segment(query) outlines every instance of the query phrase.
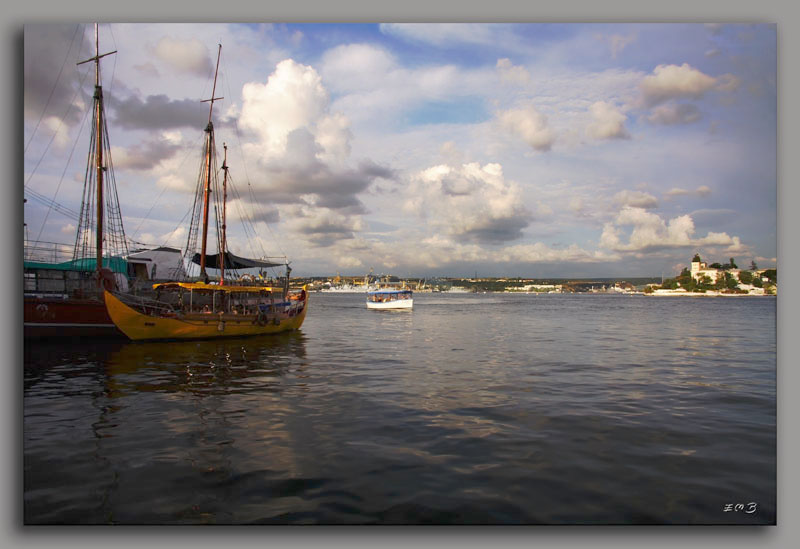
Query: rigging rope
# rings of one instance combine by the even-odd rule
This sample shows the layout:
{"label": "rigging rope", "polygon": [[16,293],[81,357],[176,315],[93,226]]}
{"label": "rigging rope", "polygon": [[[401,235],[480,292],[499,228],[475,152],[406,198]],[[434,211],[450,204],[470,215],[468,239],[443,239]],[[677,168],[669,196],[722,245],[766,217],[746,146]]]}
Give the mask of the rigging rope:
{"label": "rigging rope", "polygon": [[[164,193],[168,190],[168,187],[164,186],[159,194],[153,202],[148,211],[140,221],[136,229],[132,234],[132,237],[137,236],[142,225],[145,221],[149,221],[149,216],[152,212],[152,211],[159,202]],[[188,159],[196,150],[201,140],[197,138],[190,148],[186,152],[182,160],[176,169],[176,171],[180,172],[184,164]],[[169,233],[171,237],[180,226],[179,225]],[[184,220],[188,213],[184,216]]]}
{"label": "rigging rope", "polygon": [[29,197],[42,204],[69,218],[74,221],[77,221],[79,214],[75,211],[52,200],[30,188],[26,188],[25,192]]}
{"label": "rigging rope", "polygon": [[68,60],[78,32],[83,25],[82,24],[78,24],[74,33],[64,60],[49,95],[44,108],[25,147],[24,152],[25,154],[27,152],[28,148],[36,134],[42,120],[43,120],[48,108],[61,76]]}
{"label": "rigging rope", "polygon": [[[87,120],[89,112],[88,109],[84,114],[78,134],[73,142],[67,162],[65,165],[53,196],[52,203],[57,204],[55,200],[57,196],[64,179],[65,173],[68,168],[80,137],[81,136]],[[41,240],[41,235],[43,231],[50,213],[51,209],[49,208],[44,217],[36,240]],[[35,172],[35,168],[34,171],[29,178],[25,185],[29,190],[28,183]],[[53,140],[55,137],[54,133]]]}

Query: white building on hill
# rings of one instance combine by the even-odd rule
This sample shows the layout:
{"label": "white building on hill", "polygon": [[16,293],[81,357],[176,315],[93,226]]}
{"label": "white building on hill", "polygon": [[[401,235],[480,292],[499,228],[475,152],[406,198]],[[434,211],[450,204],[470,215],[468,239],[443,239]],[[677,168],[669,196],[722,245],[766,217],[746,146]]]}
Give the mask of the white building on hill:
{"label": "white building on hill", "polygon": [[703,276],[708,276],[712,283],[716,282],[720,276],[724,276],[725,271],[729,273],[738,281],[741,279],[739,277],[740,269],[731,269],[726,271],[721,269],[709,268],[705,262],[699,261],[692,261],[691,266],[691,275],[696,281],[700,282]]}

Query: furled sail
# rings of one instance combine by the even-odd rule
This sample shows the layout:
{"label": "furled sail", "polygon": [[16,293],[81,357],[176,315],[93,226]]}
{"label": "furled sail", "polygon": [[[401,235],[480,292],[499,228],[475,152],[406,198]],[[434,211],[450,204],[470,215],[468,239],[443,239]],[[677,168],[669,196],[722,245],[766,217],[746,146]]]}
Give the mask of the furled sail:
{"label": "furled sail", "polygon": [[[277,263],[260,260],[239,257],[229,252],[225,252],[225,268],[228,269],[267,268],[283,266],[283,263]],[[214,254],[212,255],[206,255],[206,266],[215,269],[219,269],[220,265],[220,254]],[[200,253],[195,253],[192,259],[193,263],[200,265]]]}

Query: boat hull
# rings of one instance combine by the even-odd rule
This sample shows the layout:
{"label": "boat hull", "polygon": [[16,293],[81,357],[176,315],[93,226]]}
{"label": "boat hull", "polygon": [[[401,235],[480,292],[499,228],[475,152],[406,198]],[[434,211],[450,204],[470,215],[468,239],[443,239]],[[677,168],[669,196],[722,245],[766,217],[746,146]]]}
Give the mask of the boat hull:
{"label": "boat hull", "polygon": [[23,327],[24,338],[87,337],[99,337],[124,338],[124,334],[116,327],[108,313],[106,306],[99,294],[97,298],[81,298],[53,296],[24,296]]}
{"label": "boat hull", "polygon": [[280,333],[299,329],[303,322],[307,311],[307,291],[302,306],[296,315],[279,319],[279,323],[268,322],[261,325],[253,315],[211,314],[198,314],[181,317],[152,316],[144,314],[128,306],[111,293],[105,291],[105,302],[109,315],[121,332],[133,341],[154,340],[212,339],[227,337],[245,337]]}
{"label": "boat hull", "polygon": [[398,300],[383,302],[379,302],[367,301],[366,305],[368,309],[379,309],[383,310],[392,309],[409,309],[413,308],[413,299],[405,299],[403,300]]}

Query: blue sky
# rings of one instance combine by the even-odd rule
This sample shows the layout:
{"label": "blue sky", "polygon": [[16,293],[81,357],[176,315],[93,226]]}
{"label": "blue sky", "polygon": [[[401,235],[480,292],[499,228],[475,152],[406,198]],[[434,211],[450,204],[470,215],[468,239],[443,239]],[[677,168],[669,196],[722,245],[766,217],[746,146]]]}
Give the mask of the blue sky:
{"label": "blue sky", "polygon": [[[600,24],[326,24],[234,25],[212,24],[101,24],[101,50],[119,50],[102,65],[115,170],[126,233],[144,244],[183,246],[187,234],[179,222],[190,207],[207,110],[218,43],[223,45],[215,117],[218,143],[228,142],[231,173],[243,197],[231,210],[257,219],[258,246],[231,227],[228,237],[236,254],[289,255],[296,275],[362,274],[372,270],[405,276],[462,275],[563,277],[648,276],[677,273],[697,251],[710,262],[735,258],[741,267],[755,260],[762,269],[777,265],[777,67],[775,26],[766,24]],[[89,65],[74,65],[91,55],[92,25],[26,25],[24,47],[25,220],[30,239],[70,243],[76,222],[28,197],[34,192],[78,210],[88,130],[81,126],[90,91]]]}

